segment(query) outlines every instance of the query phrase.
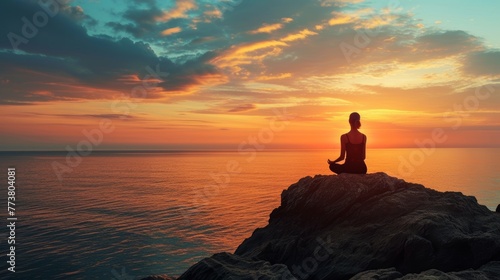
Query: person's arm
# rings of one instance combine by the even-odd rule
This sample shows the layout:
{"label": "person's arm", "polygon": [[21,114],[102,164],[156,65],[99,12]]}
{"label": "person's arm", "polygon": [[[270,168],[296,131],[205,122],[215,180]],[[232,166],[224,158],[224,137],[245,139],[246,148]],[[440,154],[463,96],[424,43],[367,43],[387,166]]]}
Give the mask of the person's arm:
{"label": "person's arm", "polygon": [[367,139],[366,135],[363,134],[364,140],[363,151],[362,156],[364,161],[366,158],[366,145]]}
{"label": "person's arm", "polygon": [[345,139],[344,135],[341,135],[340,141],[341,143],[341,150],[339,158],[338,158],[334,161],[329,160],[329,158],[327,162],[329,163],[329,164],[338,162],[344,160],[345,156]]}

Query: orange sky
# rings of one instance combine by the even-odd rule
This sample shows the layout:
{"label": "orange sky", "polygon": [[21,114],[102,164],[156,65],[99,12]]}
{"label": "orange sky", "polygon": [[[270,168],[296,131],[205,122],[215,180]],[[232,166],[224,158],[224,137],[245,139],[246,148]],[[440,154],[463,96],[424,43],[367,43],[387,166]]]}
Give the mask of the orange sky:
{"label": "orange sky", "polygon": [[[196,1],[175,2],[171,7],[141,6],[124,6],[123,18],[133,23],[137,30],[118,25],[119,19],[98,12],[97,7],[77,1],[67,3],[48,25],[40,27],[39,34],[13,52],[12,41],[0,41],[0,104],[2,119],[0,126],[0,150],[63,150],[88,139],[86,132],[99,130],[101,121],[110,122],[114,129],[103,133],[103,139],[92,149],[236,149],[248,146],[250,142],[265,148],[337,148],[340,135],[348,131],[348,115],[355,110],[362,116],[362,132],[368,136],[368,148],[418,147],[419,143],[432,141],[437,147],[498,147],[500,143],[500,53],[496,39],[473,29],[461,30],[446,18],[432,18],[430,9],[402,6],[385,7],[363,1],[290,1],[289,7],[276,8],[280,1],[245,1],[234,7],[198,5]],[[9,3],[11,14],[0,14],[13,28],[0,27],[1,33],[22,35],[22,23],[17,20],[28,11]],[[481,11],[487,19],[493,9],[485,4]],[[441,131],[443,142],[432,138],[435,130]],[[479,27],[482,13],[474,15]],[[69,13],[78,7],[79,14]],[[33,11],[41,9],[33,3]]]}

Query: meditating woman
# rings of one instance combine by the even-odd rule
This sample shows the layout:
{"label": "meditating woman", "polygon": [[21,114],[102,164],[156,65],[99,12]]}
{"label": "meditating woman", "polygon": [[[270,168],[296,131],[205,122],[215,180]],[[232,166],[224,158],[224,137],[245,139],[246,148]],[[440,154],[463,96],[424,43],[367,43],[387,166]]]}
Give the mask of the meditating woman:
{"label": "meditating woman", "polygon": [[[338,174],[344,173],[367,174],[367,167],[364,161],[366,156],[366,136],[358,130],[361,126],[360,117],[358,113],[354,112],[350,114],[349,121],[351,129],[348,133],[341,135],[341,150],[339,158],[333,161],[328,158],[328,162],[330,170]],[[336,163],[343,160],[347,155],[347,157],[344,164],[338,164]]]}

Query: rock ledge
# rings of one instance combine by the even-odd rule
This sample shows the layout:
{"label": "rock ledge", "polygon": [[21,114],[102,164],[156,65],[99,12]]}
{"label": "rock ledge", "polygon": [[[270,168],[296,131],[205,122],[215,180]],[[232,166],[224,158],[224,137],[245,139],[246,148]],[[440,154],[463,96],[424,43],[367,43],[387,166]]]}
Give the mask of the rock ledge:
{"label": "rock ledge", "polygon": [[192,279],[431,279],[500,279],[500,215],[477,203],[474,197],[455,192],[439,192],[380,173],[364,175],[346,174],[303,178],[281,193],[281,206],[272,211],[268,226],[258,229],[237,248],[234,254],[220,253],[205,259],[194,265],[177,279]]}

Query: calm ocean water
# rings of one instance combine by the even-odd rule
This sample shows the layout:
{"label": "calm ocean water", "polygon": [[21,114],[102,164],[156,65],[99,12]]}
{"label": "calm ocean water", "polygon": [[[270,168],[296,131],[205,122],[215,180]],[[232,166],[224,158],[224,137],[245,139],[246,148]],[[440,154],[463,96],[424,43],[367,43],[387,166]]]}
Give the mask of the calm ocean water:
{"label": "calm ocean water", "polygon": [[[265,226],[271,211],[279,205],[281,191],[303,177],[330,173],[325,160],[337,158],[337,151],[263,151],[252,156],[234,152],[123,153],[94,153],[86,157],[59,181],[52,167],[53,162],[65,163],[65,153],[48,153],[0,154],[0,177],[7,182],[7,167],[16,167],[16,209],[18,220],[16,224],[16,273],[7,272],[7,233],[5,225],[1,227],[2,279],[138,279],[149,274],[179,275],[198,260],[220,251],[233,252],[243,239],[250,236],[255,228]],[[500,149],[439,149],[428,155],[409,149],[377,149],[368,151],[367,165],[369,173],[382,171],[392,175],[442,191],[457,191],[476,196],[479,202],[493,210],[500,201],[500,169],[497,161],[500,155]],[[1,201],[2,209],[6,210],[6,193]],[[4,223],[7,214],[4,210]]]}

